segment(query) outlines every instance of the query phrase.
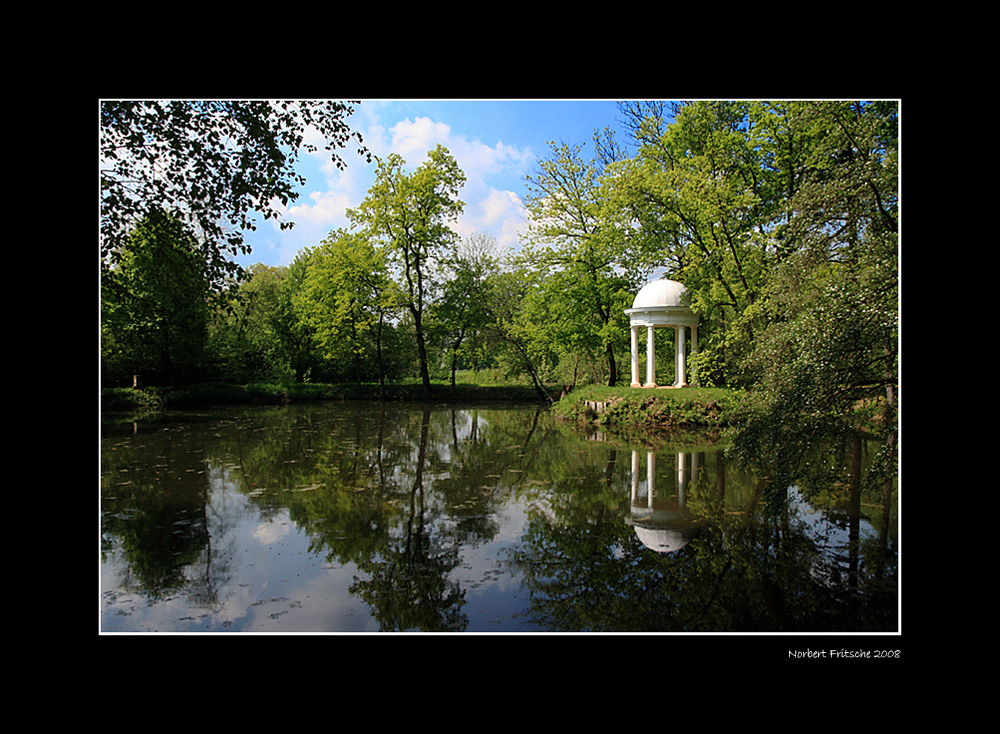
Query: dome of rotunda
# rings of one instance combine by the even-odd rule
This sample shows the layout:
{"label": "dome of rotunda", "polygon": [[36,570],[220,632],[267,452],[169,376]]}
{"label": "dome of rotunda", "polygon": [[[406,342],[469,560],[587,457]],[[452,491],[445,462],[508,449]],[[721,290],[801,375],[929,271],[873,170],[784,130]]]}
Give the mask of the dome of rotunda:
{"label": "dome of rotunda", "polygon": [[686,290],[685,286],[676,281],[667,279],[660,279],[647,284],[640,289],[634,300],[632,308],[683,307],[682,297]]}
{"label": "dome of rotunda", "polygon": [[635,534],[644,546],[658,553],[671,553],[684,547],[689,543],[693,535],[691,529],[653,528],[642,527],[637,525],[634,529]]}

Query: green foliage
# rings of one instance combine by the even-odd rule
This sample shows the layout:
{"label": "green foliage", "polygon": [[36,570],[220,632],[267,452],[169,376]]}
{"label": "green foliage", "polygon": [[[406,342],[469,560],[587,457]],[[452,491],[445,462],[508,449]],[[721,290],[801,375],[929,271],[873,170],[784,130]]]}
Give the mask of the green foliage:
{"label": "green foliage", "polygon": [[299,296],[300,316],[313,336],[317,348],[325,360],[344,365],[347,369],[341,378],[360,382],[375,367],[379,376],[384,374],[381,356],[382,338],[386,316],[395,309],[396,293],[389,276],[384,250],[374,248],[368,240],[348,232],[338,231],[330,234],[310,255],[310,261]]}
{"label": "green foliage", "polygon": [[722,387],[727,384],[726,373],[726,368],[723,351],[716,345],[705,347],[700,347],[696,354],[688,356],[687,365],[691,375],[691,382],[704,388]]}
{"label": "green foliage", "polygon": [[457,197],[466,177],[448,150],[439,145],[428,154],[427,160],[410,175],[404,170],[405,161],[396,153],[378,162],[375,182],[359,207],[348,211],[348,216],[360,235],[377,247],[384,248],[397,273],[399,302],[412,316],[420,372],[426,396],[431,392],[425,313],[436,296],[441,260],[458,238],[451,226],[465,206]]}
{"label": "green foliage", "polygon": [[164,385],[189,379],[203,369],[208,317],[208,286],[199,263],[195,240],[181,222],[161,211],[152,211],[131,233],[124,243],[116,264],[101,273],[102,309],[101,313],[102,357],[105,379],[112,384],[131,382],[133,375],[140,374]]}
{"label": "green foliage", "polygon": [[768,224],[763,215],[773,207],[760,183],[760,153],[749,139],[746,125],[747,103],[725,102],[700,102],[682,106],[674,121],[657,138],[648,138],[634,160],[612,171],[621,180],[613,185],[620,190],[615,202],[632,214],[631,220],[642,222],[644,231],[639,242],[642,258],[652,266],[666,267],[684,283],[692,294],[692,309],[712,315],[721,306],[738,312],[753,301],[762,283],[765,243],[755,233]]}
{"label": "green foliage", "polygon": [[[422,383],[418,380],[388,382],[383,387],[377,383],[259,383],[237,384],[218,381],[197,383],[175,388],[103,388],[101,395],[102,411],[108,415],[128,416],[157,413],[172,409],[186,409],[241,405],[279,405],[326,401],[365,400],[413,401],[422,399]],[[495,384],[459,383],[449,390],[442,390],[435,400],[440,402],[471,403],[537,403],[541,400],[533,385],[499,381]]]}
{"label": "green foliage", "polygon": [[131,388],[107,388],[102,390],[101,401],[102,410],[106,412],[137,414],[143,414],[160,412],[166,409],[166,402],[162,392],[155,390],[139,390]]}
{"label": "green foliage", "polygon": [[791,254],[815,248],[843,257],[850,251],[849,238],[880,228],[894,229],[897,194],[896,115],[893,103],[741,102],[708,101],[679,105],[671,121],[650,104],[623,107],[636,132],[637,154],[610,164],[602,182],[606,221],[631,242],[630,255],[646,270],[661,268],[687,286],[692,306],[701,316],[699,332],[701,355],[695,365],[712,384],[752,385],[743,364],[753,347],[756,333],[769,316],[758,307],[779,267]]}
{"label": "green foliage", "polygon": [[[138,373],[146,384],[206,382],[174,400],[248,402],[344,398],[363,395],[425,397],[445,379],[452,385],[447,398],[474,393],[458,376],[469,367],[493,385],[518,384],[571,416],[635,426],[740,423],[738,448],[748,457],[783,457],[815,433],[875,426],[891,439],[895,432],[898,335],[898,111],[892,102],[705,102],[666,107],[649,104],[622,105],[636,146],[631,157],[607,139],[589,161],[577,145],[555,145],[528,182],[529,229],[516,256],[500,257],[491,238],[481,233],[460,241],[453,227],[464,206],[457,196],[466,178],[449,152],[439,146],[412,172],[398,155],[379,162],[375,182],[360,206],[349,213],[352,229],[333,232],[285,268],[252,267],[242,281],[228,281],[222,291],[205,266],[205,246],[169,211],[156,210],[107,250],[102,273],[102,363],[105,385],[125,385]],[[601,416],[587,415],[578,398],[601,383],[615,385],[628,373],[628,309],[636,291],[654,272],[682,281],[700,318],[697,353],[687,363],[698,389],[610,392]],[[275,150],[300,144],[284,118],[285,139],[261,117],[262,148],[232,160],[248,162],[239,190],[265,187],[259,172],[288,175]],[[147,125],[167,125],[176,138],[184,109],[119,106],[107,108],[107,140]],[[674,368],[669,348],[657,349],[658,374],[668,380]],[[120,229],[140,210],[128,207],[115,216]],[[109,178],[107,205],[122,195]],[[242,125],[265,110],[244,108]],[[288,193],[287,180],[267,190]]]}
{"label": "green foliage", "polygon": [[289,269],[255,264],[248,269],[246,280],[232,285],[215,309],[209,325],[209,349],[215,361],[211,374],[236,382],[289,379],[293,373],[287,354],[282,348],[280,325],[280,300]]}
{"label": "green foliage", "polygon": [[797,470],[801,457],[815,439],[826,436],[850,436],[875,425],[889,448],[879,468],[890,478],[895,459],[897,362],[899,318],[898,307],[897,182],[895,172],[895,106],[878,104],[832,103],[796,108],[799,124],[809,124],[817,139],[811,160],[814,167],[801,183],[790,205],[796,214],[786,231],[797,247],[773,269],[757,318],[745,322],[753,343],[743,362],[746,378],[755,384],[742,410],[734,448],[744,459],[768,466],[779,488]]}
{"label": "green foliage", "polygon": [[572,391],[558,401],[552,409],[558,417],[572,421],[582,421],[627,428],[667,428],[696,425],[703,426],[723,426],[729,424],[735,415],[738,403],[742,396],[740,392],[722,388],[694,388],[651,390],[624,387],[614,388],[603,386],[589,385]]}
{"label": "green foliage", "polygon": [[539,324],[532,319],[529,304],[529,295],[536,291],[539,278],[544,277],[539,273],[515,263],[515,267],[495,273],[488,279],[484,294],[486,321],[484,333],[497,364],[505,376],[527,376],[541,397],[551,402],[556,400],[547,385],[548,367],[559,360],[546,340],[537,338]]}
{"label": "green foliage", "polygon": [[430,340],[440,345],[443,365],[446,361],[452,385],[456,384],[456,374],[461,361],[477,365],[489,358],[489,345],[484,333],[490,320],[487,300],[490,278],[499,266],[495,239],[484,233],[474,233],[443,261],[445,277],[439,297],[430,309]]}
{"label": "green foliage", "polygon": [[181,407],[216,405],[262,404],[283,402],[282,390],[279,386],[255,383],[244,385],[235,385],[224,383],[197,383],[173,391],[168,395],[169,405]]}
{"label": "green foliage", "polygon": [[202,271],[207,281],[220,286],[224,277],[241,272],[228,256],[248,252],[242,233],[257,228],[256,216],[279,221],[283,230],[292,223],[280,220],[282,209],[297,198],[303,179],[294,171],[300,151],[315,152],[307,133],[318,132],[337,167],[344,168],[344,161],[335,151],[361,136],[350,131],[345,120],[354,111],[350,104],[322,101],[151,101],[111,100],[100,103],[101,155],[101,255],[104,268],[116,265],[129,232],[153,210],[161,210],[201,233],[199,253]]}
{"label": "green foliage", "polygon": [[577,369],[581,360],[601,373],[599,379],[613,386],[619,381],[621,355],[627,351],[628,324],[623,310],[631,305],[636,281],[621,238],[604,222],[605,214],[601,196],[599,166],[583,160],[580,147],[564,145],[552,147],[552,156],[542,162],[539,173],[529,180],[529,193],[526,203],[532,218],[520,265],[532,270],[538,287],[527,293],[524,314],[532,329],[524,335],[532,342],[551,351],[550,362],[555,365],[571,362]]}

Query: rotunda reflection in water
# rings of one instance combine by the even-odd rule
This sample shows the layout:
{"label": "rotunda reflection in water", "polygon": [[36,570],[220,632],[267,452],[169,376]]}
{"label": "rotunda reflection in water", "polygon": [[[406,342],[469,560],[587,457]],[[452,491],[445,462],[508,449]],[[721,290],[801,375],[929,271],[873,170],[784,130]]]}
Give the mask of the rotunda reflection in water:
{"label": "rotunda reflection in water", "polygon": [[[686,505],[686,499],[689,477],[686,466],[690,457],[692,475],[697,471],[698,454],[676,453],[676,482],[674,487],[662,487],[657,492],[656,479],[656,452],[645,451],[646,477],[644,482],[640,480],[641,453],[637,450],[632,450],[630,514],[625,521],[632,526],[637,537],[647,548],[662,553],[672,553],[686,546],[696,533],[696,519]],[[671,494],[670,489],[677,490]]]}

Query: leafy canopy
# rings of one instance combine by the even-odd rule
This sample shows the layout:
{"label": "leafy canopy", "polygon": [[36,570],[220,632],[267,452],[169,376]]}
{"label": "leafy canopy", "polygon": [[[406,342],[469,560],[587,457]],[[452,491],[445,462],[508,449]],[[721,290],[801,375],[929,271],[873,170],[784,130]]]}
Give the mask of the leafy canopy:
{"label": "leafy canopy", "polygon": [[[280,220],[283,209],[300,195],[295,188],[305,182],[295,168],[300,151],[315,152],[314,135],[319,135],[338,169],[346,164],[336,150],[345,146],[353,139],[362,144],[361,136],[349,130],[346,119],[354,109],[346,103],[311,101],[151,101],[111,100],[100,104],[101,257],[104,269],[116,264],[129,231],[155,207],[188,224],[199,237],[205,272],[212,281],[243,271],[227,257],[249,252],[243,232],[256,230],[256,216]],[[293,226],[290,221],[280,221],[281,229]]]}

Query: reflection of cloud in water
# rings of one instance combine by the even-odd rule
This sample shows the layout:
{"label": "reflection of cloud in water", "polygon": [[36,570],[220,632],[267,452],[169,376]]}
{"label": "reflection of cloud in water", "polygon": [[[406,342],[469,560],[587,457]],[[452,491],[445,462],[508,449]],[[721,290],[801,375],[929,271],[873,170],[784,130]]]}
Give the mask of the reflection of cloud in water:
{"label": "reflection of cloud in water", "polygon": [[255,541],[265,545],[276,542],[288,535],[291,531],[291,525],[285,513],[279,522],[276,518],[271,518],[266,521],[259,524],[254,528],[252,535]]}
{"label": "reflection of cloud in water", "polygon": [[524,628],[522,617],[527,604],[523,597],[527,593],[522,587],[523,574],[509,565],[506,551],[517,546],[531,515],[538,512],[537,506],[523,498],[510,496],[495,512],[497,535],[486,542],[462,546],[461,562],[449,575],[449,580],[457,582],[465,592],[465,603],[461,609],[467,620],[466,632],[495,632],[505,630],[516,631]]}
{"label": "reflection of cloud in water", "polygon": [[224,502],[218,502],[229,510],[228,518],[222,522],[216,542],[239,555],[239,561],[218,591],[219,604],[212,612],[212,626],[248,632],[322,632],[330,630],[358,632],[377,631],[377,624],[366,605],[348,590],[358,572],[353,565],[335,566],[309,551],[309,536],[298,530],[285,510],[263,519],[232,485],[222,484],[218,489],[227,494]]}
{"label": "reflection of cloud in water", "polygon": [[512,498],[497,511],[501,516],[498,523],[498,533],[493,542],[499,543],[513,543],[519,540],[527,521],[528,514],[521,499]]}
{"label": "reflection of cloud in water", "polygon": [[[690,519],[682,515],[688,500],[726,502],[727,509],[754,509],[754,479],[700,454],[675,454],[672,445],[659,449],[659,469],[641,447],[629,474],[628,447],[579,449],[575,439],[550,430],[552,418],[534,408],[439,410],[428,413],[420,508],[408,508],[424,410],[394,405],[375,412],[368,404],[245,412],[217,423],[193,424],[189,433],[146,432],[141,445],[106,448],[108,487],[120,482],[119,473],[186,450],[199,457],[183,478],[156,472],[149,490],[123,489],[109,498],[102,577],[103,631],[298,633],[378,632],[377,612],[351,587],[371,574],[342,559],[358,557],[363,569],[382,560],[376,550],[405,536],[408,520],[423,518],[425,536],[444,552],[457,551],[458,565],[447,570],[447,588],[459,587],[465,602],[457,609],[472,632],[537,631],[546,623],[532,612],[534,575],[527,574],[532,542],[552,540],[555,558],[573,551],[574,532],[524,535],[538,523],[608,522],[615,557],[633,563],[640,539],[660,553],[681,547]],[[795,569],[835,584],[856,568],[841,550],[853,525],[837,503],[825,510],[792,491],[787,516],[796,541]],[[344,492],[305,509],[345,513],[310,532],[314,518],[296,525],[298,501],[322,494],[285,494],[311,491],[327,478],[327,467],[345,477]],[[592,520],[592,502],[606,491],[574,492],[580,478],[607,476],[611,511],[602,504]],[[142,517],[143,501],[161,518],[169,537]],[[644,597],[618,599],[629,614],[640,611]],[[169,573],[173,587],[163,590],[142,587]],[[296,460],[304,455],[317,466],[286,467],[294,451]],[[732,522],[747,523],[755,519],[736,512]],[[862,518],[861,539],[874,531]],[[352,544],[354,534],[380,533]],[[379,466],[364,464],[378,450]],[[237,446],[247,464],[232,459]],[[361,476],[373,478],[363,492]],[[695,550],[717,552],[710,543]],[[388,504],[366,506],[367,499]]]}

